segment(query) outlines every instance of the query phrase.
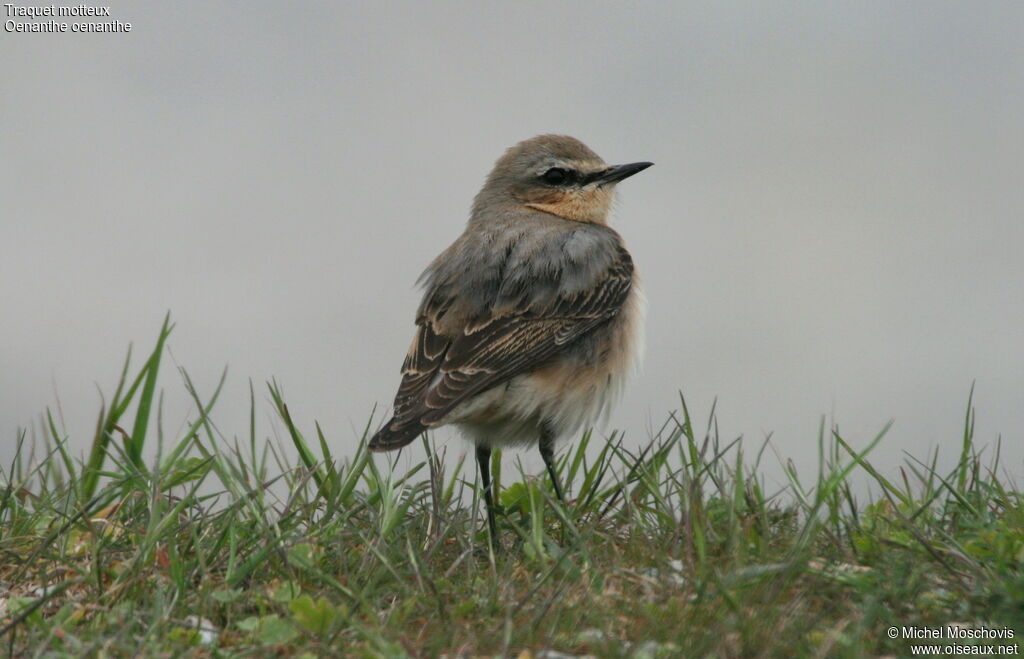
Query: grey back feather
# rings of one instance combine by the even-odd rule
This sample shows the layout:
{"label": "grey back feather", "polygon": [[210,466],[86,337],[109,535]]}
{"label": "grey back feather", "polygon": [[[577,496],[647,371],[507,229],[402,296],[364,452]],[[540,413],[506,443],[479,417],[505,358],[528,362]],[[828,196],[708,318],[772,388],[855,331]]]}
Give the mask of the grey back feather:
{"label": "grey back feather", "polygon": [[469,229],[431,264],[419,279],[426,291],[418,315],[422,315],[427,308],[448,300],[451,304],[452,323],[465,323],[477,318],[550,305],[558,298],[570,296],[593,287],[606,272],[618,254],[621,238],[614,230],[606,226],[573,222],[535,211],[509,210],[494,218],[483,231],[479,226]]}

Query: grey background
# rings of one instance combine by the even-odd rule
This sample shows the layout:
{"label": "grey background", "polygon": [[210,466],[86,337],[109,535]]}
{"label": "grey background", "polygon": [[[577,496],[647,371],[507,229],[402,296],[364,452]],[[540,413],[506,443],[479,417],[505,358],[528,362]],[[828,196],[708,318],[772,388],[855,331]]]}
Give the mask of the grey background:
{"label": "grey background", "polygon": [[[979,440],[990,445],[1002,433],[1006,468],[1021,475],[1024,382],[1021,153],[1024,149],[1024,11],[1019,3],[905,2],[859,3],[425,3],[118,3],[111,17],[134,24],[131,34],[0,34],[0,299],[4,313],[0,359],[0,457],[8,463],[18,426],[32,426],[57,398],[73,445],[84,451],[100,404],[97,386],[110,395],[128,343],[148,351],[167,309],[178,324],[170,342],[173,357],[208,393],[226,364],[231,372],[215,420],[227,437],[247,433],[248,379],[255,381],[263,434],[272,434],[263,383],[274,376],[283,384],[294,415],[309,430],[318,418],[340,456],[348,453],[374,406],[388,406],[411,334],[418,274],[461,230],[472,198],[496,158],[512,143],[546,131],[577,135],[610,162],[652,160],[658,165],[622,185],[615,224],[631,245],[650,299],[647,366],[611,418],[637,444],[677,406],[679,389],[702,419],[717,396],[721,434],[758,441],[773,431],[776,450],[810,474],[816,465],[816,434],[822,414],[861,446],[892,417],[897,422],[875,457],[891,474],[906,450],[920,457],[937,445],[950,461],[956,454],[968,391],[975,379]],[[166,424],[172,434],[190,414],[179,374],[165,368]],[[456,453],[466,447],[446,431],[437,435]]]}

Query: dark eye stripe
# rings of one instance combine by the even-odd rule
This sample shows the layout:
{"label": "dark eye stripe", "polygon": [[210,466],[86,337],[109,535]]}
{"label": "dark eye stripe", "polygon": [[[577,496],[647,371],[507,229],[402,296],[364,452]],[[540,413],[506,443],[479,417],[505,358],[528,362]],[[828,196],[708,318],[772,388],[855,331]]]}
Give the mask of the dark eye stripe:
{"label": "dark eye stripe", "polygon": [[546,184],[556,186],[563,186],[572,185],[576,183],[578,179],[578,173],[574,171],[556,167],[547,170],[540,177]]}

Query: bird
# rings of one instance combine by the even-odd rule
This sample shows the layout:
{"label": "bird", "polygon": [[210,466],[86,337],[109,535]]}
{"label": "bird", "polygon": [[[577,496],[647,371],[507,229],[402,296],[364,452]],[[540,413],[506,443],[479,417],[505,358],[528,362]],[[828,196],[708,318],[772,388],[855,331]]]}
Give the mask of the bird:
{"label": "bird", "polygon": [[648,161],[610,166],[581,141],[570,136],[549,134],[533,137],[508,148],[497,161],[474,200],[464,232],[428,266],[418,281],[425,291],[415,317],[416,332],[401,369],[402,375],[390,418],[372,437],[367,446],[374,452],[398,450],[428,430],[453,424],[475,447],[492,543],[498,535],[491,489],[490,462],[492,448],[537,445],[558,498],[565,502],[554,464],[554,443],[605,416],[629,379],[639,368],[644,348],[645,300],[633,260],[620,234],[608,225],[617,183],[653,165]]}

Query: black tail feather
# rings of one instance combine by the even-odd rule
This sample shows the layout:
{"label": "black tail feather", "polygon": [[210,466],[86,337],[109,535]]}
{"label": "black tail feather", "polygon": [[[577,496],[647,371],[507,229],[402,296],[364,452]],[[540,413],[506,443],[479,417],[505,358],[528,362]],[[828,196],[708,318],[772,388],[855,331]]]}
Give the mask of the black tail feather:
{"label": "black tail feather", "polygon": [[392,428],[393,420],[387,423],[370,439],[368,446],[371,451],[380,452],[395,450],[404,447],[413,441],[428,428],[420,422],[413,422],[398,428]]}

